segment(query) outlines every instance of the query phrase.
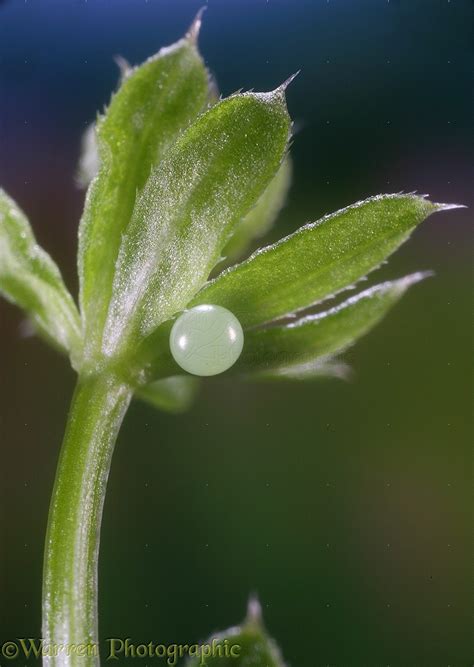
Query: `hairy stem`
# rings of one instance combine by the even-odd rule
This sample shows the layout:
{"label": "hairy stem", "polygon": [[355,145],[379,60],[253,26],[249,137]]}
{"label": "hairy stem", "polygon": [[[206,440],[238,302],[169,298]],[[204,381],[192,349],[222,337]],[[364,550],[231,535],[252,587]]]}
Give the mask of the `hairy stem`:
{"label": "hairy stem", "polygon": [[[46,541],[43,586],[43,639],[47,645],[65,647],[54,655],[47,655],[43,659],[47,667],[95,667],[100,664],[98,653],[97,573],[101,520],[107,482],[114,445],[131,397],[131,388],[112,375],[80,377],[73,397],[57,472],[50,509]],[[86,644],[86,650],[77,647]]]}

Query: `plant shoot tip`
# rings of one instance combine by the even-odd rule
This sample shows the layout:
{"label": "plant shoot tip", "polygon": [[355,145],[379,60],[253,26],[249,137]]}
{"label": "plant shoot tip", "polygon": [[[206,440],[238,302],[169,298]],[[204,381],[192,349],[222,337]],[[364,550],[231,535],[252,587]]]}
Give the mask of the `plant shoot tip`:
{"label": "plant shoot tip", "polygon": [[121,80],[124,80],[131,72],[133,68],[126,58],[120,55],[115,55],[113,59],[119,69],[120,75]]}
{"label": "plant shoot tip", "polygon": [[186,34],[186,38],[194,44],[196,45],[198,40],[202,24],[202,17],[207,8],[208,7],[204,6],[199,9],[196,15],[188,30]]}
{"label": "plant shoot tip", "polygon": [[262,622],[262,610],[260,602],[256,595],[252,595],[249,599],[247,609],[246,623],[253,625],[260,625]]}
{"label": "plant shoot tip", "polygon": [[302,69],[300,69],[287,78],[277,89],[282,91],[285,92],[288,87],[296,77],[300,74],[301,70]]}
{"label": "plant shoot tip", "polygon": [[437,209],[437,211],[444,211],[458,209],[466,209],[469,207],[467,206],[462,204],[450,203],[436,203],[434,204]]}

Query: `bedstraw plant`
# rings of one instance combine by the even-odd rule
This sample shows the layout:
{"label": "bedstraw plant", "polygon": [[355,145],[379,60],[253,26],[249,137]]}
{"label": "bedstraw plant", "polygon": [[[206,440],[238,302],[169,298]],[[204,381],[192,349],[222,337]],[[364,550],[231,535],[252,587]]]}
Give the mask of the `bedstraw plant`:
{"label": "bedstraw plant", "polygon": [[[42,632],[45,642],[65,645],[98,643],[97,576],[101,517],[114,444],[131,400],[136,396],[163,410],[184,411],[198,390],[200,379],[184,371],[170,354],[170,332],[177,317],[194,306],[211,305],[226,307],[239,321],[244,334],[243,352],[226,374],[237,381],[276,380],[292,381],[344,375],[347,367],[336,357],[377,323],[411,286],[425,277],[420,273],[378,284],[327,307],[325,301],[354,286],[393,253],[428,215],[451,207],[414,194],[390,194],[371,197],[305,226],[274,244],[262,248],[240,263],[235,263],[252,243],[270,228],[286,197],[291,169],[288,154],[291,127],[285,97],[288,81],[271,92],[241,92],[221,100],[196,46],[201,19],[198,15],[185,37],[135,68],[121,61],[121,81],[107,108],[88,132],[81,161],[81,178],[88,186],[79,232],[78,266],[80,286],[78,306],[66,287],[57,266],[36,241],[26,216],[8,194],[0,190],[0,291],[26,312],[41,337],[68,356],[77,376],[52,496],[45,547]],[[263,630],[256,601],[252,601],[246,623],[224,635],[241,647],[240,658],[210,658],[206,664],[263,667],[280,667],[284,664],[278,650]],[[99,664],[99,657],[61,653],[43,658],[51,667]],[[187,657],[189,667],[199,664],[197,658]]]}

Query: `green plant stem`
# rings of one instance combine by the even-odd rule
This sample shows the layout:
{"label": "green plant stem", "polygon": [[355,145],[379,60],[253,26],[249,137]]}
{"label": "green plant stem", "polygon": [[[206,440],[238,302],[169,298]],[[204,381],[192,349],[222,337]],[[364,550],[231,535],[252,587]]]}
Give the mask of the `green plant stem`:
{"label": "green plant stem", "polygon": [[[97,592],[97,574],[101,519],[110,465],[115,442],[132,394],[132,389],[110,373],[96,376],[80,377],[72,401],[54,487],[50,509],[46,541],[43,586],[43,638],[46,644],[70,646],[75,645],[98,645]],[[48,656],[43,660],[48,667],[96,666],[100,664],[99,658],[91,648],[87,656],[80,656],[78,649],[59,651],[58,656]]]}

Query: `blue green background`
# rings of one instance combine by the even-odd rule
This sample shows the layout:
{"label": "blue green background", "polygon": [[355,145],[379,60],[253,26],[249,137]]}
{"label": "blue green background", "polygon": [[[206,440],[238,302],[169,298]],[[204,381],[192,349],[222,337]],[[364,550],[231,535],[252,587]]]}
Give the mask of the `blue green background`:
{"label": "blue green background", "polygon": [[[101,637],[130,637],[136,641],[191,643],[241,620],[249,593],[259,594],[268,626],[293,667],[466,667],[472,663],[471,621],[472,607],[472,442],[471,209],[434,215],[371,281],[431,268],[437,276],[415,287],[379,327],[345,356],[356,370],[351,383],[240,385],[223,378],[207,383],[196,405],[183,417],[168,416],[134,403],[117,444],[105,509],[100,567]],[[301,67],[302,72],[288,90],[289,109],[295,122],[293,188],[273,239],[342,206],[378,192],[418,191],[438,200],[472,205],[472,3],[467,0],[209,0],[199,44],[224,96],[240,88],[271,89]],[[201,3],[190,0],[4,1],[0,3],[0,182],[29,214],[41,243],[57,258],[73,291],[78,290],[75,272],[76,232],[84,196],[73,183],[81,132],[107,102],[117,80],[116,53],[136,63],[182,35]],[[74,377],[64,362],[35,339],[23,337],[22,315],[3,301],[0,305],[0,640],[40,635],[41,562],[49,496]]]}

